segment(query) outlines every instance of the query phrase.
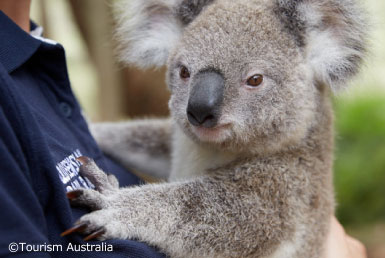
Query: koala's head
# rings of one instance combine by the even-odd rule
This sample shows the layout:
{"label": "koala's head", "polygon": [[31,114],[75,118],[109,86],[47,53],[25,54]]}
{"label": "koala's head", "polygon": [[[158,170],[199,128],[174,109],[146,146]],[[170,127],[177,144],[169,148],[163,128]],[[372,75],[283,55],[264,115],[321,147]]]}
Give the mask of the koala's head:
{"label": "koala's head", "polygon": [[168,64],[168,84],[171,91],[170,107],[173,118],[186,134],[196,141],[241,151],[275,151],[299,141],[305,137],[310,127],[316,125],[316,114],[323,111],[319,109],[327,86],[336,91],[357,72],[365,51],[365,26],[361,11],[354,0],[130,0],[129,7],[122,6],[118,33],[121,39],[123,60],[144,67]]}

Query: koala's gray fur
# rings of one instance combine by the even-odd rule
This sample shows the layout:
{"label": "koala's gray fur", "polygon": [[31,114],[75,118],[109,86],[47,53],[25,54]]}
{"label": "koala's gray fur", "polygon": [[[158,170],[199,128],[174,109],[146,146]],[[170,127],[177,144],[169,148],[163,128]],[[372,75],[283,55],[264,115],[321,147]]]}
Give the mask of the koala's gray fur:
{"label": "koala's gray fur", "polygon": [[213,2],[213,0],[183,0],[183,2],[179,4],[179,7],[176,12],[181,21],[186,25],[190,23],[197,15],[199,15],[203,8],[207,6],[209,4]]}
{"label": "koala's gray fur", "polygon": [[[355,0],[225,0],[203,1],[161,0],[130,0],[121,4],[118,32],[122,41],[123,59],[141,66],[160,65],[167,61],[171,119],[134,121],[126,123],[97,125],[91,129],[104,151],[122,163],[156,172],[159,177],[168,178],[169,182],[119,189],[94,165],[87,165],[82,171],[96,179],[97,191],[85,190],[75,202],[99,209],[82,217],[80,221],[88,223],[87,233],[102,227],[106,230],[102,238],[134,238],[154,245],[172,257],[236,257],[303,258],[322,257],[324,240],[328,230],[329,219],[334,210],[332,179],[333,145],[333,114],[329,98],[331,89],[338,90],[356,73],[365,53],[366,23],[362,11]],[[224,77],[224,91],[220,117],[215,128],[198,128],[189,122],[186,113],[191,90],[201,72],[209,69],[218,72]],[[255,74],[263,74],[264,82],[254,89],[246,85],[247,78]],[[188,67],[191,76],[188,80],[179,78],[181,66]]]}

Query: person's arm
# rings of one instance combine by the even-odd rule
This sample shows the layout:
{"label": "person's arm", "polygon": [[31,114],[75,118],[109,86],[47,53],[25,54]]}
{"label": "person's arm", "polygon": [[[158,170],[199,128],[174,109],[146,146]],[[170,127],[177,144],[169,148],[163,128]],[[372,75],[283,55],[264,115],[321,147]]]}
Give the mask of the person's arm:
{"label": "person's arm", "polygon": [[[17,144],[18,140],[10,128],[9,123],[6,121],[0,106],[0,230],[1,234],[0,243],[0,257],[30,257],[38,255],[40,257],[50,257],[49,253],[40,253],[26,252],[22,253],[18,252],[11,253],[9,248],[18,248],[19,252],[22,247],[21,243],[30,244],[40,244],[49,243],[47,236],[47,230],[43,210],[36,195],[31,183],[32,179],[23,155],[22,148]],[[11,247],[11,243],[17,243]]]}
{"label": "person's arm", "polygon": [[346,234],[343,227],[337,220],[333,215],[331,222],[330,229],[327,241],[326,248],[326,254],[325,258],[366,258],[367,256],[365,247],[362,243]]}

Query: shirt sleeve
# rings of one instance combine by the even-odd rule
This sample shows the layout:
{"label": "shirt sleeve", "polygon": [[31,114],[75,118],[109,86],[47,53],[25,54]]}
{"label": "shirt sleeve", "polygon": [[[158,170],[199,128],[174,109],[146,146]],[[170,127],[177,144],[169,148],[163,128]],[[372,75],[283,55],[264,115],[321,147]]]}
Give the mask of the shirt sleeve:
{"label": "shirt sleeve", "polygon": [[15,134],[12,130],[0,106],[0,230],[1,234],[0,243],[0,257],[30,257],[38,255],[41,257],[50,257],[49,253],[22,252],[28,245],[43,244],[48,243],[44,213],[30,181],[30,175],[24,158],[22,149]]}

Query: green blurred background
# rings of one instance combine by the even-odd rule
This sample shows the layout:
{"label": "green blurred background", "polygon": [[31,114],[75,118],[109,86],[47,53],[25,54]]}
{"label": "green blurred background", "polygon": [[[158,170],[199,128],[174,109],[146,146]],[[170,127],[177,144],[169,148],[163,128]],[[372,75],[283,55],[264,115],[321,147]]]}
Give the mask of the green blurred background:
{"label": "green blurred background", "polygon": [[[373,28],[370,34],[371,53],[360,75],[354,80],[346,91],[338,93],[333,99],[336,113],[336,141],[335,174],[336,196],[338,204],[337,213],[338,218],[350,234],[364,242],[368,249],[371,258],[385,258],[385,0],[367,0],[362,2],[367,7]],[[134,68],[123,68],[117,64],[114,51],[112,8],[113,1],[97,0],[33,0],[32,18],[45,27],[45,36],[63,44],[66,49],[70,76],[75,93],[78,97],[86,113],[93,121],[116,120],[135,117],[164,116],[168,114],[167,105],[168,93],[164,84],[164,69],[157,71],[141,71]]]}

